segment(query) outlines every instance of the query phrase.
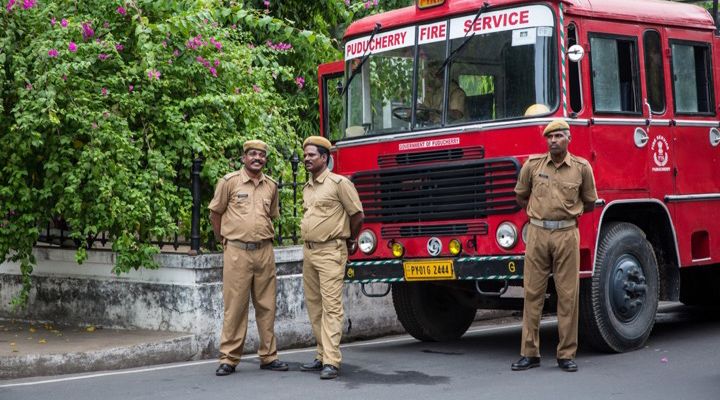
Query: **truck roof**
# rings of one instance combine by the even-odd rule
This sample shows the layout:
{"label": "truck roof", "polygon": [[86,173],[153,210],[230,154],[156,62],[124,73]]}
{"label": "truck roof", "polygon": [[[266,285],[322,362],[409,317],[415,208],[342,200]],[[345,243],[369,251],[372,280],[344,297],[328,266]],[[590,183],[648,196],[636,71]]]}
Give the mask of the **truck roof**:
{"label": "truck roof", "polygon": [[[619,20],[625,22],[638,22],[668,26],[679,26],[710,30],[715,28],[712,17],[705,9],[695,5],[663,0],[560,0],[563,4],[566,15],[577,15],[609,20]],[[418,10],[415,5],[366,17],[351,24],[346,31],[344,39],[370,33],[378,22],[384,30],[421,22],[442,19],[450,15],[475,13],[482,4],[482,0],[446,0],[444,5],[424,10]],[[509,6],[533,4],[525,0],[487,0],[492,8]],[[547,2],[537,2],[536,4],[549,3]],[[553,0],[552,4],[559,1]]]}

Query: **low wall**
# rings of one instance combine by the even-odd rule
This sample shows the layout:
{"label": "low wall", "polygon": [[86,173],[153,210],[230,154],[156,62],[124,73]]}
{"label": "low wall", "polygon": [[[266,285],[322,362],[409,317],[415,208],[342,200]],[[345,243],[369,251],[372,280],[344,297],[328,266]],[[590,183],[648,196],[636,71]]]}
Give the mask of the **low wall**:
{"label": "low wall", "polygon": [[[161,267],[156,270],[143,269],[116,276],[110,271],[115,263],[115,253],[104,251],[88,251],[88,260],[81,265],[75,263],[75,251],[52,248],[35,248],[34,253],[38,262],[32,274],[33,285],[27,306],[16,310],[11,309],[10,301],[20,293],[20,269],[17,263],[0,264],[0,318],[11,318],[52,322],[56,324],[81,326],[92,325],[121,329],[144,329],[193,333],[196,338],[196,358],[217,356],[223,311],[222,286],[222,254],[191,256],[180,254],[160,254],[156,259]],[[276,332],[279,349],[312,345],[314,341],[303,299],[301,268],[302,262],[302,247],[295,246],[275,249],[278,278]],[[379,298],[369,298],[361,294],[360,285],[346,285],[344,290],[345,312],[346,316],[344,341],[402,332],[402,327],[396,319],[390,296]],[[246,352],[255,352],[258,340],[253,311],[251,307],[248,334],[245,348]],[[383,291],[384,285],[378,284],[372,291]]]}

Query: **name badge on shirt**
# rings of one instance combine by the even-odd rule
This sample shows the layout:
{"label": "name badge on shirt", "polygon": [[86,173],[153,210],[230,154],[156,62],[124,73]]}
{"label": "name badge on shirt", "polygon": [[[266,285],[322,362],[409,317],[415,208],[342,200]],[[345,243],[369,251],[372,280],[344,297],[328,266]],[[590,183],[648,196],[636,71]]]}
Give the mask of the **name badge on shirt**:
{"label": "name badge on shirt", "polygon": [[246,193],[237,193],[236,196],[238,200],[243,199],[248,197],[248,194]]}
{"label": "name badge on shirt", "polygon": [[549,176],[545,174],[541,173],[537,175],[542,178],[549,179]]}

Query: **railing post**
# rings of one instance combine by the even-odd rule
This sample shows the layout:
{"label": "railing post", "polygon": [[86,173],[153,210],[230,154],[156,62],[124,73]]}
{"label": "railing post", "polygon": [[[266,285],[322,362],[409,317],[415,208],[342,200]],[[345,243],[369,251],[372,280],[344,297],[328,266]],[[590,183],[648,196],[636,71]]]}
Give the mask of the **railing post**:
{"label": "railing post", "polygon": [[[293,181],[292,188],[293,186],[293,220],[296,221],[297,219],[297,183],[298,165],[300,160],[296,152],[294,152],[290,160],[292,169]],[[297,245],[298,241],[297,233],[295,228],[296,224],[293,223],[293,227],[292,236],[293,244]]]}
{"label": "railing post", "polygon": [[197,156],[199,157],[193,160],[191,175],[191,183],[192,201],[191,232],[190,236],[191,242],[191,246],[190,255],[196,255],[200,253],[200,216],[201,196],[200,173],[202,169],[202,156]]}

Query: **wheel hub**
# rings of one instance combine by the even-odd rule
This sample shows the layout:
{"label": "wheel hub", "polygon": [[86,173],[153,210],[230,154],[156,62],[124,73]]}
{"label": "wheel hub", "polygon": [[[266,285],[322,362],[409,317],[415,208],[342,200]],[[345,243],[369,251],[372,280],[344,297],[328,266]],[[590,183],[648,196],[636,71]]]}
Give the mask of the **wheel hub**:
{"label": "wheel hub", "polygon": [[640,312],[645,302],[645,296],[647,289],[646,280],[640,263],[633,255],[625,254],[616,261],[612,272],[611,297],[612,309],[618,319],[624,322],[627,322],[635,318]]}

